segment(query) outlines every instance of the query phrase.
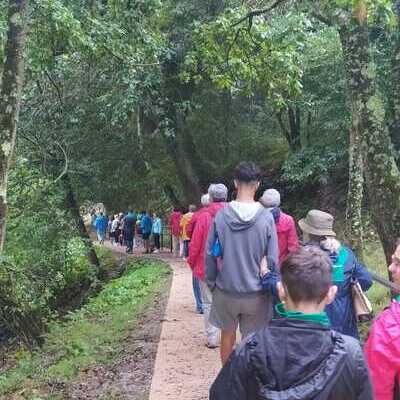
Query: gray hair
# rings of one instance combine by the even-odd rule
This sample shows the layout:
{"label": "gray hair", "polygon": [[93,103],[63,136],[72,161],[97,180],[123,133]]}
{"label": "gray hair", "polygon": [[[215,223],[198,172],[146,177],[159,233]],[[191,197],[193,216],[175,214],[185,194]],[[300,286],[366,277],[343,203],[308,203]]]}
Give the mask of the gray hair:
{"label": "gray hair", "polygon": [[268,190],[264,191],[263,195],[260,199],[260,203],[265,207],[268,208],[279,207],[281,202],[280,193],[275,189],[266,189]]}
{"label": "gray hair", "polygon": [[228,194],[228,190],[226,186],[223,184],[219,183],[217,184],[211,184],[209,187],[208,192],[211,201],[225,201],[227,198]]}
{"label": "gray hair", "polygon": [[203,207],[205,207],[209,205],[210,201],[210,197],[208,193],[201,196],[201,203]]}

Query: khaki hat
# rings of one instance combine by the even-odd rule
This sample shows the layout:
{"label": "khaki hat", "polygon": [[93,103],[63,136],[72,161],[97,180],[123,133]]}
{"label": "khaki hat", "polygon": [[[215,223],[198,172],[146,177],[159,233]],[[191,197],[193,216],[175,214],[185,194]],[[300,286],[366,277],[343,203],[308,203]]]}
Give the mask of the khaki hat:
{"label": "khaki hat", "polygon": [[331,214],[318,210],[310,210],[307,214],[306,218],[304,218],[299,221],[299,225],[302,231],[306,233],[318,236],[336,236],[336,234],[333,230],[333,226],[334,218]]}

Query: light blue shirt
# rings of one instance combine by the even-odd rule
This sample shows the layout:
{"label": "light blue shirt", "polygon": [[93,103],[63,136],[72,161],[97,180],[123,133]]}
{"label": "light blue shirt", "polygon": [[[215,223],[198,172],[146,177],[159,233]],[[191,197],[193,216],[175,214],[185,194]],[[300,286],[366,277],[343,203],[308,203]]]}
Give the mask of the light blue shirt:
{"label": "light blue shirt", "polygon": [[152,231],[155,234],[161,234],[162,226],[161,219],[159,218],[155,218],[153,222]]}

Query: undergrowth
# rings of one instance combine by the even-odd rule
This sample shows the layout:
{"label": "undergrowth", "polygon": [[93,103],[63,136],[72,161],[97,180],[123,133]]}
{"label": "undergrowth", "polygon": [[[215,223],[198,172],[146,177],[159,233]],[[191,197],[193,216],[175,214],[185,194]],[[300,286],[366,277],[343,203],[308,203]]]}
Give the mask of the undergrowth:
{"label": "undergrowth", "polygon": [[13,392],[23,393],[23,396],[18,398],[36,400],[55,397],[43,397],[43,388],[62,385],[78,375],[80,371],[92,365],[100,363],[104,364],[113,361],[122,349],[127,332],[133,327],[139,313],[151,302],[155,295],[163,286],[169,273],[168,267],[161,263],[148,260],[141,260],[130,263],[123,276],[108,283],[100,293],[79,310],[69,314],[64,322],[51,322],[43,347],[33,352],[21,350],[15,354],[16,366],[0,375],[0,399],[10,399]]}

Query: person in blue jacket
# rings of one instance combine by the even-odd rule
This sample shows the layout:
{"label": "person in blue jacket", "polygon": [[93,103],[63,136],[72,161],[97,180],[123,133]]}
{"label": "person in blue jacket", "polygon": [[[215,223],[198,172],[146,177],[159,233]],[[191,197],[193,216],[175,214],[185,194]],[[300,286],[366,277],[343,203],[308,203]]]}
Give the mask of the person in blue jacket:
{"label": "person in blue jacket", "polygon": [[150,253],[150,238],[152,230],[152,220],[148,212],[143,210],[142,215],[141,221],[140,228],[141,226],[142,237],[144,244],[145,250],[145,254]]}
{"label": "person in blue jacket", "polygon": [[[333,266],[333,282],[338,288],[335,300],[330,304],[326,306],[326,312],[330,321],[331,328],[339,332],[353,337],[359,339],[356,315],[353,307],[352,290],[352,282],[358,281],[363,291],[367,291],[372,286],[372,278],[366,267],[358,260],[352,250],[342,244],[335,238],[336,234],[333,230],[333,225],[334,219],[332,215],[318,210],[310,210],[305,219],[299,220],[299,225],[303,233],[303,243],[304,247],[318,247],[326,252],[331,259]],[[260,267],[261,282],[264,291],[269,291],[277,299],[276,283],[281,280],[279,270],[276,266],[270,266],[268,262]]]}
{"label": "person in blue jacket", "polygon": [[95,221],[95,225],[97,232],[98,239],[100,244],[103,244],[105,239],[106,232],[108,224],[108,217],[104,216],[103,212],[100,212]]}
{"label": "person in blue jacket", "polygon": [[333,283],[338,287],[338,291],[334,301],[330,304],[326,306],[326,311],[330,320],[332,328],[339,332],[353,337],[358,338],[357,320],[353,306],[352,289],[353,282],[358,281],[363,291],[367,291],[372,286],[372,278],[366,267],[360,262],[350,248],[343,245],[335,238],[336,234],[333,230],[334,217],[330,214],[319,210],[310,210],[305,219],[299,220],[299,225],[303,233],[304,237],[305,246],[318,246],[330,256],[333,266]]}

